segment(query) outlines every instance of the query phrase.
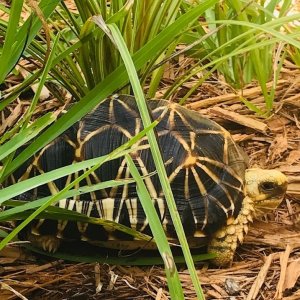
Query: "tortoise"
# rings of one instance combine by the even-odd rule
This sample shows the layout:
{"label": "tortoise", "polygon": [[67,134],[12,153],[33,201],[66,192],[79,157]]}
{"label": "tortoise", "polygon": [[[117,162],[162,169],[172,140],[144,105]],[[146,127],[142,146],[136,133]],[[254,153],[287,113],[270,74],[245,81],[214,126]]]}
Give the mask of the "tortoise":
{"label": "tortoise", "polygon": [[[190,247],[197,248],[207,243],[209,253],[215,253],[216,257],[213,262],[217,265],[224,266],[231,263],[238,244],[243,242],[243,236],[248,230],[248,225],[254,217],[275,209],[281,202],[287,188],[287,177],[277,170],[265,170],[257,168],[249,168],[244,152],[233,140],[229,132],[213,121],[180,105],[163,100],[152,99],[147,102],[153,118],[160,120],[155,130],[168,177],[178,210]],[[15,182],[80,161],[108,154],[143,129],[135,98],[131,96],[122,95],[108,98],[78,122],[37,153],[15,172],[10,178],[10,183]],[[70,199],[61,200],[55,205],[95,217],[111,220],[151,235],[151,231],[137,194],[135,183],[101,190]],[[47,251],[56,251],[63,240],[80,240],[110,248],[127,249],[146,247],[132,237],[117,230],[113,231],[101,226],[64,221],[46,220],[35,220],[23,233],[23,237]],[[145,176],[145,182],[169,241],[176,244],[176,233],[169,213],[146,137],[139,141],[140,150],[134,151],[131,155],[141,174]],[[105,163],[79,185],[89,185],[114,179],[131,178],[124,156]],[[19,199],[28,200],[48,196],[63,188],[70,178],[65,177],[39,187],[20,195]]]}

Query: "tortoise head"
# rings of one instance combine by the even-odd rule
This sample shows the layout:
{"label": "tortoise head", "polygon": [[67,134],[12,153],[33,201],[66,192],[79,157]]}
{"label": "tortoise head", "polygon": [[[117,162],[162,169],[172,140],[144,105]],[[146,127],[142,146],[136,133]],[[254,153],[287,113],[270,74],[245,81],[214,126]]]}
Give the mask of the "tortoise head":
{"label": "tortoise head", "polygon": [[255,211],[254,214],[257,218],[278,207],[282,200],[286,192],[288,183],[287,177],[279,171],[275,170],[265,170],[257,168],[246,169],[245,178],[245,193],[254,203],[254,207]]}

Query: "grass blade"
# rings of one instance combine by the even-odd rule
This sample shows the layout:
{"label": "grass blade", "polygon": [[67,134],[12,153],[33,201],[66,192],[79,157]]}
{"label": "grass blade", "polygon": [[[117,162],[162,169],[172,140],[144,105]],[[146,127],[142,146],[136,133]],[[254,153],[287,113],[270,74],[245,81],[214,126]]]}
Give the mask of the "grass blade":
{"label": "grass blade", "polygon": [[[148,243],[154,239],[152,237],[130,228],[126,226],[116,222],[110,220],[92,217],[87,216],[86,214],[82,214],[77,212],[55,206],[49,206],[40,213],[38,217],[40,219],[65,220],[76,222],[88,223],[96,225],[105,226],[111,228],[111,230],[118,230],[126,233],[134,237],[138,240],[143,240]],[[26,211],[17,213],[12,220],[20,220],[27,219],[35,212],[31,210]],[[23,207],[22,202],[24,201],[10,201],[9,204],[12,205],[21,205],[18,207]],[[43,205],[46,203],[44,198],[42,204],[39,198],[39,203]],[[47,198],[51,200],[49,196]],[[9,220],[6,217],[5,220]]]}
{"label": "grass blade", "polygon": [[[159,265],[164,265],[164,262],[161,256],[154,256],[151,252],[151,255],[129,256],[119,256],[116,254],[110,252],[101,254],[101,249],[95,255],[95,251],[91,251],[91,252],[84,255],[80,252],[75,250],[66,252],[59,251],[50,254],[39,249],[29,246],[25,244],[25,247],[34,252],[53,257],[59,259],[70,261],[90,263],[98,262],[99,263],[104,263],[114,265],[137,266],[143,266],[150,265],[148,266]],[[196,262],[200,262],[205,260],[214,258],[213,254],[201,254],[197,255],[193,255],[193,260]],[[180,256],[174,256],[175,263],[181,264],[185,263],[184,257]],[[180,299],[178,296],[173,299]],[[0,238],[1,236],[1,230],[0,232]],[[3,231],[3,237],[5,234]]]}
{"label": "grass blade", "polygon": [[[199,299],[204,299],[203,293],[195,268],[184,232],[180,217],[177,209],[168,178],[160,152],[154,131],[149,131],[147,134],[149,144],[150,144],[151,151],[162,187],[172,219],[176,231],[182,248],[183,252],[197,295]],[[151,122],[151,120],[144,96],[132,59],[124,41],[118,29],[115,25],[107,25],[113,38],[114,42],[117,46],[125,65],[137,102],[138,106],[144,126],[148,126]]]}
{"label": "grass blade", "polygon": [[[17,31],[17,26],[19,22],[20,11],[22,8],[23,1],[12,1],[12,9],[14,8],[13,20],[9,20],[13,23],[9,29],[9,34],[7,37],[7,49],[10,51],[5,51],[5,56],[1,55],[0,58],[1,63],[0,66],[0,82],[1,84],[8,74],[13,68],[19,59],[28,44],[30,44],[34,38],[41,27],[41,22],[38,17],[32,14]],[[55,8],[60,1],[61,0],[54,0],[50,1],[46,0],[43,0],[38,4],[46,20]],[[12,40],[14,41],[12,45]]]}
{"label": "grass blade", "polygon": [[[16,158],[14,159],[6,169],[3,175],[5,177],[12,172],[29,158],[36,152],[79,120],[90,111],[105,98],[128,83],[128,77],[124,65],[122,65],[115,70],[87,94],[64,115],[41,135]],[[203,1],[201,6],[197,6],[181,16],[173,23],[160,32],[159,34],[133,55],[133,60],[137,70],[141,69],[148,61],[156,57],[160,54],[161,49],[165,49],[174,39],[178,35],[185,30],[185,28],[201,15],[205,10],[215,4],[218,0],[206,0],[208,1]]]}
{"label": "grass blade", "polygon": [[137,193],[142,205],[146,215],[148,221],[159,251],[164,263],[166,275],[168,280],[168,284],[170,292],[171,298],[177,297],[182,298],[184,297],[182,288],[177,270],[172,253],[165,234],[159,218],[156,212],[154,205],[144,182],[140,175],[138,170],[135,165],[132,159],[129,155],[126,155],[126,158],[130,172],[136,182],[137,188]]}

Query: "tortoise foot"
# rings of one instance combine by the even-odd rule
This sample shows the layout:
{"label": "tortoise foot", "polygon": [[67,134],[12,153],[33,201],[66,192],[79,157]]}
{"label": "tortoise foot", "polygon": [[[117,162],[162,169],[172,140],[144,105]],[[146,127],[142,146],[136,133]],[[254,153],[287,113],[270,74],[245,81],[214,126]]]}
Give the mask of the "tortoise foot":
{"label": "tortoise foot", "polygon": [[51,235],[35,235],[31,233],[29,233],[28,235],[27,233],[27,238],[31,243],[34,246],[42,249],[47,252],[51,253],[55,253],[58,249],[61,243],[61,240],[55,236]]}
{"label": "tortoise foot", "polygon": [[216,266],[221,267],[230,267],[233,261],[234,256],[235,252],[235,249],[232,249],[227,243],[223,243],[219,241],[219,243],[212,243],[209,245],[208,252],[216,255],[216,257],[210,261]]}
{"label": "tortoise foot", "polygon": [[237,219],[229,218],[226,225],[215,233],[214,234],[208,244],[208,253],[212,253],[217,256],[211,261],[214,265],[222,267],[226,267],[231,265],[234,257],[235,252],[239,244],[243,242],[243,237],[244,233],[249,229],[246,223],[246,219],[242,213]]}

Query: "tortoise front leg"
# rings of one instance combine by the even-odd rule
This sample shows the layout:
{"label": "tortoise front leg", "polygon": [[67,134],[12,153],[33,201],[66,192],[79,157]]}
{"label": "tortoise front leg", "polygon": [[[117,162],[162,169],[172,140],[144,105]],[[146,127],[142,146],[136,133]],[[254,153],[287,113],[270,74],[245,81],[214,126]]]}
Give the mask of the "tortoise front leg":
{"label": "tortoise front leg", "polygon": [[216,254],[216,258],[212,260],[213,264],[223,267],[231,265],[236,249],[239,244],[243,242],[244,234],[248,233],[248,221],[252,222],[253,208],[253,202],[247,197],[243,200],[243,205],[239,214],[237,218],[234,219],[233,217],[227,219],[227,224],[214,233],[211,238],[208,245],[208,253],[212,253]]}

